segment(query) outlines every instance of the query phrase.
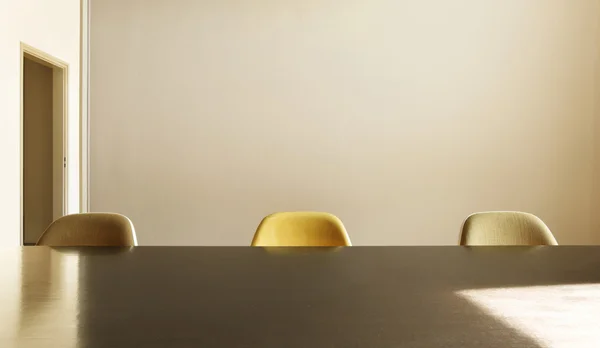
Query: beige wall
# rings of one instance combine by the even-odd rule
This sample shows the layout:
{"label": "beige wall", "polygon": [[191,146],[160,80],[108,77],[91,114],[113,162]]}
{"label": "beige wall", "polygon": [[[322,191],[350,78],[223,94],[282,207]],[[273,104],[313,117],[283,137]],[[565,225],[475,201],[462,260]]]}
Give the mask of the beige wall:
{"label": "beige wall", "polygon": [[23,242],[28,243],[35,243],[53,219],[53,153],[53,69],[25,58],[23,69],[23,83],[24,87],[23,100],[23,135],[24,139],[23,156],[23,212],[24,216],[23,233]]}
{"label": "beige wall", "polygon": [[456,244],[461,221],[471,212],[485,210],[526,210],[544,218],[562,244],[599,242],[592,194],[598,175],[594,175],[595,129],[599,114],[597,102],[600,3],[596,0],[515,0],[493,1],[464,0],[392,1],[294,0],[274,1],[92,0],[91,49],[91,209],[98,211],[119,211],[132,217],[142,245],[248,245],[257,224],[268,213],[285,210],[327,210],[343,219],[355,245]]}
{"label": "beige wall", "polygon": [[79,76],[80,0],[10,0],[0,2],[0,158],[2,162],[0,173],[0,220],[2,224],[0,231],[0,245],[18,245],[20,241],[20,109],[21,102],[20,93],[20,42],[23,42],[60,59],[69,64],[68,112],[69,116],[68,132],[69,184],[68,188],[69,202],[68,212],[78,212],[79,206]]}
{"label": "beige wall", "polygon": [[[600,244],[600,44],[596,46],[595,92],[594,98],[595,102],[595,110],[596,114],[594,126],[594,155],[594,166],[592,198],[592,235],[596,244]],[[596,42],[600,43],[600,21],[597,21],[597,31]]]}

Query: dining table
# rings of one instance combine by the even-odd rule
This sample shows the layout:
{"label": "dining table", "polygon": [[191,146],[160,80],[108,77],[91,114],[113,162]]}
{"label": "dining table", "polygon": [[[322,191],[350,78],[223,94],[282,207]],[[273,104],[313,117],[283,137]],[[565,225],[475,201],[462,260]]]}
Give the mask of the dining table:
{"label": "dining table", "polygon": [[600,246],[368,246],[303,248],[148,246],[124,248],[99,247],[58,248],[28,246],[0,248],[0,348],[61,347],[117,348],[144,347],[266,347],[372,347],[447,347],[451,348],[490,347],[600,347]]}

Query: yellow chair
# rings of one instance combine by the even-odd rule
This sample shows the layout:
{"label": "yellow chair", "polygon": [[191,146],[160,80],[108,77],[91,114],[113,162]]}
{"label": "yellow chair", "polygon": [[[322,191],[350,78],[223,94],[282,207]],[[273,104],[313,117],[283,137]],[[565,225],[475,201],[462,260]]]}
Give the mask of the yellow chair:
{"label": "yellow chair", "polygon": [[130,246],[137,246],[137,240],[134,227],[131,221],[126,217],[122,215],[113,213],[85,213],[83,214],[75,214],[64,216],[52,222],[42,235],[36,245],[41,245],[58,247],[63,246],[117,246],[121,247]]}
{"label": "yellow chair", "polygon": [[318,212],[282,212],[269,215],[263,219],[257,229],[252,242],[251,246],[324,246],[328,247],[337,246],[351,246],[351,242],[343,224],[340,219],[333,215],[328,213]]}
{"label": "yellow chair", "polygon": [[467,217],[463,224],[460,241],[460,245],[559,245],[550,230],[542,220],[536,216],[532,214],[521,212],[499,211],[497,212],[485,212],[475,213]]}

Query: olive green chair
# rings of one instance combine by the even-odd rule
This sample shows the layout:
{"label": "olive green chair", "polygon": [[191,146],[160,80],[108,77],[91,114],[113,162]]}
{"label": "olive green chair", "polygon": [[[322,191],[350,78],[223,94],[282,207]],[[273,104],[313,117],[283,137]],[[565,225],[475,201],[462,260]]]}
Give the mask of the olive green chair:
{"label": "olive green chair", "polygon": [[133,223],[125,216],[114,213],[84,213],[64,216],[52,222],[42,235],[36,245],[41,245],[57,247],[64,246],[111,246],[118,247],[137,246],[137,239]]}
{"label": "olive green chair", "polygon": [[494,211],[492,212],[483,212],[475,213],[467,217],[463,224],[460,241],[460,245],[467,245],[471,246],[482,245],[558,245],[558,244],[551,231],[541,219],[532,214],[522,212],[504,211]]}

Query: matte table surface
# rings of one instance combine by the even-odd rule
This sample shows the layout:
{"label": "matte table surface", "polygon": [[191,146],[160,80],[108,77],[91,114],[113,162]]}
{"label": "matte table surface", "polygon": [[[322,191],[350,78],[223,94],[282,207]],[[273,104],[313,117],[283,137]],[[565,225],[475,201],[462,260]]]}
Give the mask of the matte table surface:
{"label": "matte table surface", "polygon": [[315,248],[186,247],[84,248],[67,249],[40,247],[0,248],[0,347],[117,347],[317,347],[600,347],[600,247],[561,247],[381,247]]}

